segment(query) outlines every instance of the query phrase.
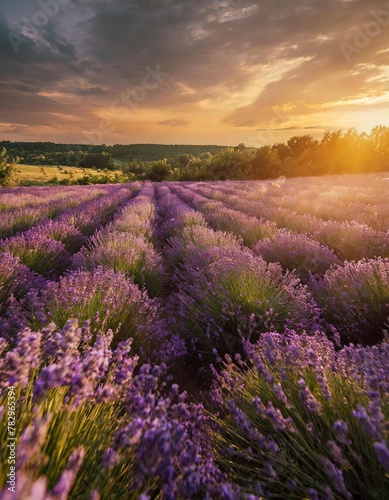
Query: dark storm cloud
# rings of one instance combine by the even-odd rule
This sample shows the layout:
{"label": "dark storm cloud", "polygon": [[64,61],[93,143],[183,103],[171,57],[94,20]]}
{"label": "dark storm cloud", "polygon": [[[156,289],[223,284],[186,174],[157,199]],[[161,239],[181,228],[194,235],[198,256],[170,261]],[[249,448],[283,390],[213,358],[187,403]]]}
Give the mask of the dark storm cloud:
{"label": "dark storm cloud", "polygon": [[77,49],[57,31],[51,21],[39,30],[33,26],[13,26],[9,24],[3,15],[0,15],[0,46],[1,66],[2,70],[0,76],[0,123],[14,122],[21,124],[36,125],[58,123],[52,120],[51,113],[73,113],[71,107],[60,103],[54,99],[39,94],[43,92],[52,92],[56,90],[59,84],[69,78],[78,77],[84,73],[82,61],[77,57]]}
{"label": "dark storm cloud", "polygon": [[12,26],[8,24],[4,16],[0,14],[0,51],[2,66],[1,80],[12,82],[24,80],[35,82],[38,89],[44,87],[49,83],[54,83],[69,75],[82,71],[82,67],[79,63],[76,52],[76,48],[55,30],[54,25],[50,22],[43,28],[39,30],[28,27],[23,34],[22,26]]}
{"label": "dark storm cloud", "polygon": [[[367,65],[377,60],[387,65],[387,37],[389,28],[382,20],[382,32],[370,36],[363,49],[355,46],[356,30],[365,30],[368,23],[378,22],[371,11],[389,11],[389,3],[378,0],[256,0],[197,0],[75,0],[71,1],[45,0],[38,2],[22,0],[15,2],[4,2],[0,19],[0,51],[2,62],[0,92],[6,92],[7,101],[20,101],[22,93],[28,115],[55,112],[81,115],[80,121],[89,122],[95,109],[109,107],[114,99],[124,100],[130,88],[142,86],[148,68],[160,68],[167,76],[163,84],[149,92],[143,106],[156,109],[189,106],[207,100],[216,100],[229,94],[243,92],[253,81],[253,68],[278,65],[282,69],[283,62],[296,61],[292,68],[262,86],[258,83],[258,92],[252,96],[251,103],[243,105],[236,103],[225,111],[224,124],[240,127],[256,127],[274,120],[274,107],[294,102],[309,115],[323,99],[334,101],[357,94],[366,87],[368,79],[379,75],[379,69]],[[57,2],[58,12],[42,27],[34,25],[33,18],[49,2]],[[16,53],[10,40],[10,32],[24,38]],[[75,111],[71,109],[71,98],[84,98]],[[63,97],[47,97],[47,92],[56,92]],[[24,124],[22,113],[18,111],[18,119]],[[167,126],[171,120],[156,121]]]}

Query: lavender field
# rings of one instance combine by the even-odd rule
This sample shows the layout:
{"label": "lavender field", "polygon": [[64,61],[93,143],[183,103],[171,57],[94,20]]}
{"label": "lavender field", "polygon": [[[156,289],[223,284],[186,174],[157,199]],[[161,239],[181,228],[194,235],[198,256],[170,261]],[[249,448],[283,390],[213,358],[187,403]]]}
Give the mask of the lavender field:
{"label": "lavender field", "polygon": [[137,183],[104,186],[7,188],[0,190],[0,499],[248,499],[388,499],[389,486],[389,174],[370,174],[253,181]]}

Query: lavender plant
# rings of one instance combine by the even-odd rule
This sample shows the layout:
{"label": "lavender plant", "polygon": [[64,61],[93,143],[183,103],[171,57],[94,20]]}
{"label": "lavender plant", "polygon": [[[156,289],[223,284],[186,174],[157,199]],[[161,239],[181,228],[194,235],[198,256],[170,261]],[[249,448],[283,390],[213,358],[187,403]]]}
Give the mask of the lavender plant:
{"label": "lavender plant", "polygon": [[34,230],[42,238],[47,239],[51,239],[62,242],[69,253],[72,253],[81,247],[86,242],[86,237],[75,227],[58,220],[49,220],[47,223],[39,225],[35,229],[26,234],[31,234]]}
{"label": "lavender plant", "polygon": [[[81,206],[91,200],[102,196],[103,192],[101,189],[88,189],[85,187],[77,191],[67,188],[57,189],[59,188],[46,189],[37,193],[44,197],[34,196],[38,199],[33,202],[24,188],[19,188],[18,201],[14,199],[15,195],[13,195],[10,201],[7,196],[2,193],[0,197],[0,206],[3,202],[7,208],[12,200],[12,207],[3,211],[0,224],[0,238],[4,238],[26,230],[38,224],[55,217],[59,216],[67,210]],[[13,207],[23,205],[19,208],[13,208]]]}
{"label": "lavender plant", "polygon": [[91,236],[97,229],[111,221],[119,206],[129,200],[134,194],[132,189],[114,187],[107,195],[100,199],[91,201],[79,211],[71,211],[62,215],[59,220],[65,223],[76,227],[80,232],[86,236]]}
{"label": "lavender plant", "polygon": [[293,326],[300,328],[309,327],[314,328],[317,318],[317,312],[314,304],[308,299],[305,288],[293,274],[283,275],[280,265],[274,264],[267,265],[264,260],[253,256],[248,250],[244,251],[238,248],[219,248],[215,247],[200,257],[209,263],[199,268],[195,259],[184,263],[184,272],[177,271],[176,278],[179,290],[171,299],[171,308],[177,311],[173,325],[187,340],[188,350],[206,366],[213,362],[218,361],[222,355],[241,351],[242,342],[247,338],[255,343],[261,333],[271,328],[282,332],[286,326]]}
{"label": "lavender plant", "polygon": [[382,340],[389,316],[389,259],[380,259],[364,260],[357,262],[346,262],[341,266],[328,270],[322,279],[311,281],[311,287],[316,300],[323,311],[324,317],[328,323],[334,326],[341,336],[343,343],[349,342],[367,344],[373,344]]}
{"label": "lavender plant", "polygon": [[[7,393],[10,385],[15,386],[18,454],[17,498],[199,498],[245,499],[264,498],[387,498],[389,470],[388,420],[388,350],[389,278],[387,218],[381,180],[371,177],[364,187],[364,178],[339,176],[322,180],[306,179],[262,182],[168,183],[76,188],[5,188],[0,195],[0,235],[10,237],[0,244],[0,440],[7,442]],[[6,488],[7,448],[0,448],[0,498],[9,498]],[[341,263],[341,259],[362,257],[375,259]],[[189,394],[181,393],[176,382],[188,388]]]}
{"label": "lavender plant", "polygon": [[138,196],[134,200],[129,206],[125,207],[119,216],[115,219],[114,224],[115,230],[119,232],[128,233],[138,236],[142,236],[151,243],[155,242],[154,234],[154,230],[152,222],[155,216],[154,207],[148,200],[145,200]]}
{"label": "lavender plant", "polygon": [[232,233],[243,241],[245,245],[250,247],[260,240],[270,237],[276,232],[276,225],[263,220],[259,220],[255,217],[251,217],[239,211],[228,209],[220,202],[210,201],[205,197],[192,190],[176,187],[174,191],[178,193],[184,200],[197,209],[204,212],[206,221],[214,229]]}
{"label": "lavender plant", "polygon": [[212,248],[235,248],[240,249],[240,244],[232,234],[219,231],[214,231],[206,227],[199,225],[192,225],[194,226],[185,227],[175,236],[168,238],[164,253],[170,268],[173,272],[179,266],[182,273],[186,272],[190,273],[192,267],[190,263],[192,259],[196,259],[198,266],[207,265],[207,260],[204,252]]}
{"label": "lavender plant", "polygon": [[101,265],[105,269],[112,269],[117,272],[118,270],[127,277],[132,278],[136,284],[141,287],[145,286],[151,297],[155,297],[160,293],[163,281],[163,270],[161,257],[154,249],[153,245],[146,240],[141,236],[135,236],[131,233],[123,233],[112,230],[103,233],[99,233],[90,239],[89,248],[83,248],[73,259],[73,265],[77,268],[83,268],[91,271]]}
{"label": "lavender plant", "polygon": [[167,241],[168,238],[175,236],[186,227],[195,226],[205,226],[206,224],[203,215],[192,209],[169,190],[166,186],[162,185],[157,191],[157,196],[159,207],[159,213],[164,222],[159,229],[159,235],[160,239]]}
{"label": "lavender plant", "polygon": [[[142,494],[160,495],[165,498],[205,496],[222,497],[224,490],[236,495],[239,489],[229,484],[226,475],[222,474],[214,462],[211,443],[208,438],[211,422],[201,405],[185,402],[186,394],[180,394],[177,385],[167,387],[163,377],[164,367],[144,365],[136,372],[138,357],[132,355],[132,340],[127,340],[112,350],[113,332],[100,333],[93,344],[94,335],[87,323],[79,328],[77,320],[71,320],[60,331],[53,323],[38,333],[27,329],[20,333],[16,347],[2,345],[6,353],[2,359],[1,386],[4,401],[9,383],[15,385],[19,403],[17,413],[18,465],[18,488],[34,491],[38,488],[55,497],[100,495],[107,498],[120,494],[126,497],[138,497]],[[7,424],[3,419],[0,425],[0,437],[6,437]],[[6,450],[2,447],[0,454],[5,459]],[[2,460],[0,468],[4,467],[6,460]],[[16,374],[14,366],[21,366]],[[25,363],[19,363],[23,355]]]}
{"label": "lavender plant", "polygon": [[46,277],[57,276],[65,270],[70,262],[70,256],[62,242],[48,238],[44,234],[34,231],[27,234],[18,235],[6,240],[0,244],[0,251],[9,253],[16,257],[32,271]]}
{"label": "lavender plant", "polygon": [[23,265],[17,257],[14,257],[8,253],[0,252],[0,317],[7,311],[10,299],[20,299],[27,294],[31,287],[35,287],[44,286],[44,280],[40,279],[29,270],[27,266]]}
{"label": "lavender plant", "polygon": [[[115,332],[115,342],[130,338],[135,338],[134,348],[149,351],[149,343],[151,342],[154,322],[157,321],[158,305],[121,273],[99,267],[91,271],[78,270],[60,278],[58,282],[49,282],[47,286],[43,291],[30,294],[23,302],[26,323],[37,328],[52,321],[60,327],[64,326],[67,320],[71,318],[78,318],[80,325],[83,321],[90,320],[93,331],[103,328],[106,332],[109,328]],[[21,314],[17,308],[16,314]]]}
{"label": "lavender plant", "polygon": [[0,231],[0,238],[5,238],[14,235],[15,233],[24,231],[28,229],[41,221],[45,218],[45,212],[41,208],[29,207],[27,208],[23,208],[10,212],[1,214]]}
{"label": "lavender plant", "polygon": [[285,230],[279,230],[269,238],[264,239],[258,242],[253,248],[253,253],[261,257],[268,262],[278,262],[282,265],[283,269],[291,271],[295,270],[301,279],[306,283],[310,275],[323,275],[332,266],[341,264],[340,259],[335,255],[334,251],[305,235],[292,233]]}
{"label": "lavender plant", "polygon": [[212,414],[218,426],[214,436],[220,466],[241,486],[245,494],[269,498],[385,498],[389,485],[388,436],[387,432],[388,412],[388,343],[370,349],[350,347],[337,352],[324,333],[317,333],[313,336],[299,335],[290,330],[283,335],[275,333],[263,334],[255,347],[246,343],[249,360],[244,363],[238,355],[235,362],[228,358],[224,371],[217,376],[212,397],[215,405]]}
{"label": "lavender plant", "polygon": [[154,225],[155,220],[154,191],[151,185],[146,184],[138,196],[133,199],[120,210],[110,224],[89,239],[87,244],[73,259],[73,267],[91,270],[96,267],[101,266],[105,269],[111,269],[122,272],[125,276],[130,278],[141,287],[145,286],[150,296],[155,297],[161,292],[163,281],[163,269],[161,255],[154,249]]}

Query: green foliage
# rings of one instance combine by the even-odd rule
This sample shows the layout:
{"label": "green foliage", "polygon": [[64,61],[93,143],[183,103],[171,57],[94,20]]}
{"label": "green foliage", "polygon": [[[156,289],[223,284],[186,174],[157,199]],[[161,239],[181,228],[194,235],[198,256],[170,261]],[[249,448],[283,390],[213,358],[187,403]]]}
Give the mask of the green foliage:
{"label": "green foliage", "polygon": [[251,163],[251,174],[253,178],[258,179],[277,178],[280,172],[280,160],[278,150],[269,146],[262,146],[257,152],[254,158]]}
{"label": "green foliage", "polygon": [[127,164],[120,167],[124,174],[132,177],[132,176],[136,179],[143,180],[146,178],[146,174],[148,173],[150,169],[148,164],[142,161],[138,160],[131,160],[131,161],[127,163]]}
{"label": "green foliage", "polygon": [[[93,402],[83,404],[74,409],[64,401],[69,388],[63,387],[50,390],[44,399],[37,404],[33,404],[32,391],[32,379],[26,390],[17,389],[17,400],[22,403],[18,406],[16,419],[17,425],[16,434],[19,439],[24,430],[30,426],[38,423],[40,435],[44,437],[44,441],[36,442],[37,453],[35,462],[28,465],[32,480],[44,476],[48,477],[48,487],[53,488],[62,472],[66,470],[69,457],[76,447],[83,446],[87,452],[76,481],[75,487],[81,496],[85,493],[85,483],[89,483],[97,486],[104,484],[104,477],[110,473],[104,468],[96,469],[96,459],[101,464],[104,451],[109,447],[112,442],[119,418],[119,404],[105,403],[97,404]],[[8,472],[7,459],[7,447],[1,447],[0,477],[5,478]],[[7,420],[2,418],[0,428],[0,437],[5,443],[7,439]],[[0,404],[6,405],[6,397],[3,396]]]}
{"label": "green foliage", "polygon": [[252,160],[254,155],[252,150],[241,145],[236,148],[226,148],[212,158],[209,164],[208,171],[212,179],[229,180],[247,178],[251,160]]}
{"label": "green foliage", "polygon": [[169,177],[171,171],[166,159],[153,163],[148,179],[155,182],[161,182],[165,180]]}
{"label": "green foliage", "polygon": [[0,186],[4,186],[9,184],[14,168],[14,163],[10,163],[7,155],[7,151],[4,147],[0,153]]}
{"label": "green foliage", "polygon": [[113,174],[90,175],[86,174],[78,178],[74,178],[74,175],[71,173],[68,178],[59,179],[58,176],[50,177],[47,181],[31,180],[26,179],[18,182],[19,186],[32,186],[61,185],[84,185],[101,184],[122,183],[130,181],[136,179],[130,179],[128,175],[121,175],[117,173]]}
{"label": "green foliage", "polygon": [[152,144],[132,144],[128,145],[117,145],[107,148],[107,150],[112,156],[114,158],[130,161],[134,159],[145,162],[149,162],[161,160],[163,158],[172,159],[182,156],[180,155],[199,157],[205,152],[209,152],[213,155],[221,151],[224,147],[213,145],[174,145]]}
{"label": "green foliage", "polygon": [[85,155],[106,153],[115,159],[130,162],[134,160],[142,162],[147,162],[158,161],[162,158],[173,158],[183,155],[192,155],[195,157],[199,157],[206,152],[210,152],[213,155],[221,151],[224,147],[213,145],[206,146],[200,145],[178,145],[144,144],[116,145],[112,146],[99,145],[97,146],[81,144],[57,144],[49,142],[21,142],[1,141],[0,148],[5,147],[12,156],[19,156],[24,164],[49,165],[57,165],[78,166]]}
{"label": "green foliage", "polygon": [[370,135],[370,140],[372,147],[375,152],[381,156],[388,158],[389,152],[389,128],[381,125],[375,127],[372,131]]}
{"label": "green foliage", "polygon": [[308,135],[301,136],[295,136],[288,140],[287,143],[292,156],[297,157],[301,155],[306,151],[316,149],[318,145],[318,141],[315,141],[312,136]]}
{"label": "green foliage", "polygon": [[[284,143],[263,146],[259,149],[248,148],[242,143],[234,148],[225,148],[218,146],[144,144],[101,146],[44,143],[31,143],[2,141],[0,147],[6,147],[12,157],[20,156],[24,163],[38,165],[63,165],[114,169],[114,161],[130,181],[148,179],[158,181],[168,180],[181,181],[252,179],[261,179],[276,178],[281,175],[289,177],[379,171],[389,170],[389,127],[380,125],[374,128],[370,134],[363,133],[359,134],[356,130],[326,132],[320,142],[310,135],[294,136]],[[163,159],[167,159],[168,168],[159,164]],[[86,178],[83,183],[88,183]]]}
{"label": "green foliage", "polygon": [[110,154],[105,152],[100,153],[89,153],[84,156],[80,162],[80,167],[85,168],[92,168],[107,169],[111,170],[114,169],[114,166],[112,158]]}

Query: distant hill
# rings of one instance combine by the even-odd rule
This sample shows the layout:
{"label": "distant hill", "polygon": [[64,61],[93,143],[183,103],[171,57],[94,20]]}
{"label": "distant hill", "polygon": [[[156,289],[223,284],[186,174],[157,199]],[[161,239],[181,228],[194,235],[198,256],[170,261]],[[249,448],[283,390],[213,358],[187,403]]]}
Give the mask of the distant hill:
{"label": "distant hill", "polygon": [[150,144],[134,144],[130,145],[115,145],[106,149],[106,151],[110,153],[113,158],[129,160],[133,159],[137,159],[145,161],[153,161],[165,158],[173,158],[185,154],[191,154],[197,157],[206,152],[209,152],[213,155],[218,153],[226,147],[213,145],[172,145]]}
{"label": "distant hill", "polygon": [[221,151],[225,146],[209,145],[178,145],[144,144],[116,145],[112,146],[100,145],[96,146],[81,144],[58,144],[50,142],[20,142],[2,141],[0,144],[0,151],[3,147],[7,149],[8,157],[14,157],[19,156],[23,163],[39,165],[77,165],[82,154],[89,153],[97,153],[106,152],[110,154],[113,159],[124,161],[129,161],[136,159],[143,161],[153,161],[165,158],[173,158],[185,154],[191,154],[198,157],[203,153],[209,152],[213,155]]}

